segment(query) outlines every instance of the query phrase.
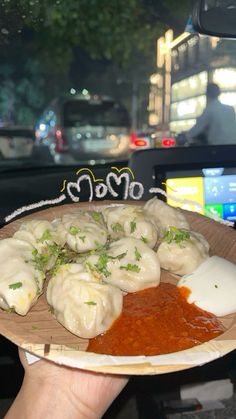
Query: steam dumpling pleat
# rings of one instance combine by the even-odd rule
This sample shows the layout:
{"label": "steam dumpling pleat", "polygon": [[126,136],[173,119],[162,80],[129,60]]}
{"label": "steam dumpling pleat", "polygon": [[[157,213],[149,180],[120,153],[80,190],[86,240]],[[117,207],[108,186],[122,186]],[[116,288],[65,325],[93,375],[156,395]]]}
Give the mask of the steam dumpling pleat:
{"label": "steam dumpling pleat", "polygon": [[189,229],[189,225],[183,213],[177,208],[171,206],[160,200],[156,197],[155,197],[145,203],[144,210],[147,215],[153,220],[158,228],[162,230],[169,227],[169,226],[173,226],[179,228]]}
{"label": "steam dumpling pleat", "polygon": [[106,253],[100,255],[93,255],[87,258],[87,266],[93,271],[95,270],[101,277],[104,281],[117,287],[126,292],[134,292],[159,285],[160,281],[160,264],[156,252],[153,250],[140,240],[133,238],[123,238],[111,243]]}
{"label": "steam dumpling pleat", "polygon": [[76,270],[74,266],[66,265],[59,268],[57,274],[50,279],[47,289],[47,301],[53,308],[56,319],[60,323],[67,329],[74,334],[83,338],[92,338],[108,330],[121,313],[123,304],[123,294],[119,289],[107,284],[92,282],[82,279],[86,275],[81,264]]}
{"label": "steam dumpling pleat", "polygon": [[159,259],[161,267],[162,268],[172,273],[183,275],[189,274],[195,270],[205,259],[209,257],[209,245],[205,238],[199,233],[182,229],[178,229],[174,227],[170,227],[164,231],[164,238],[157,251],[157,255]]}
{"label": "steam dumpling pleat", "polygon": [[35,268],[32,262],[32,255],[33,247],[25,241],[13,238],[9,238],[0,241],[0,307],[5,310],[13,309],[17,314],[26,315],[30,308],[37,300],[43,289],[44,278],[44,274]]}
{"label": "steam dumpling pleat", "polygon": [[101,246],[105,245],[107,241],[107,230],[105,226],[103,221],[102,214],[95,211],[89,212],[77,211],[79,212],[65,214],[61,219],[55,220],[53,224],[55,228],[56,232],[54,237],[56,242],[62,246],[66,244],[73,250],[76,252],[85,252],[96,249]]}
{"label": "steam dumpling pleat", "polygon": [[110,237],[114,239],[125,237],[133,237],[138,239],[142,239],[146,243],[152,248],[154,247],[157,241],[158,236],[158,231],[155,225],[152,220],[147,217],[142,208],[129,205],[113,206],[105,208],[103,213]]}

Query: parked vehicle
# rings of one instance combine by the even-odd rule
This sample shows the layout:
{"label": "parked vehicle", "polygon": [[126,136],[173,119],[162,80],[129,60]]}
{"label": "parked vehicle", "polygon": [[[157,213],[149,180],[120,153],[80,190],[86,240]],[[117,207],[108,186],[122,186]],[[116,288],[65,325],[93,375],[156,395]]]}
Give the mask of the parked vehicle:
{"label": "parked vehicle", "polygon": [[130,151],[129,147],[130,143],[130,122],[129,115],[125,107],[113,100],[112,98],[86,95],[67,95],[53,101],[44,112],[37,122],[36,129],[36,141],[38,145],[42,144],[48,146],[55,163],[72,164],[82,161],[95,160],[112,159],[116,160],[120,158],[127,157]]}
{"label": "parked vehicle", "polygon": [[4,127],[0,128],[0,159],[14,159],[28,157],[31,155],[35,137],[34,136],[34,132],[33,128],[12,126],[10,127]]}

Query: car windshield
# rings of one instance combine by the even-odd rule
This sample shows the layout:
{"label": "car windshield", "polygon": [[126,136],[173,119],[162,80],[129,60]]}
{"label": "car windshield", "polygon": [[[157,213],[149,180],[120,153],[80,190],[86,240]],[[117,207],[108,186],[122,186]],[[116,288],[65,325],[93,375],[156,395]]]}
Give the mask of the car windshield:
{"label": "car windshield", "polygon": [[[95,0],[88,6],[87,0],[17,0],[0,0],[0,170],[17,166],[34,165],[75,165],[86,162],[102,162],[127,161],[138,149],[177,147],[198,145],[236,143],[235,113],[236,105],[236,41],[197,35],[187,23],[191,10],[192,1],[169,0],[165,1],[133,0],[114,2],[106,0]],[[213,92],[206,91],[209,84],[213,84]],[[27,137],[31,142],[30,146],[24,141]]]}

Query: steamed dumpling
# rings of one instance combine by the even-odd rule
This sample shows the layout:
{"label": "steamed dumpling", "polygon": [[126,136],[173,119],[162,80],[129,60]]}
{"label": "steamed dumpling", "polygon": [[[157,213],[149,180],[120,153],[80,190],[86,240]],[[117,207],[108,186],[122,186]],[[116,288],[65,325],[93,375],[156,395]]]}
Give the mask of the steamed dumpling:
{"label": "steamed dumpling", "polygon": [[29,220],[21,225],[18,231],[15,232],[13,236],[15,238],[26,242],[33,246],[32,258],[36,267],[40,270],[44,272],[48,271],[53,268],[59,254],[62,249],[56,244],[54,239],[55,233],[53,224],[46,220]]}
{"label": "steamed dumpling", "polygon": [[105,221],[107,225],[108,231],[111,239],[115,239],[125,237],[132,237],[143,240],[149,247],[153,248],[157,241],[158,235],[158,231],[154,223],[144,213],[142,208],[135,206],[121,205],[123,206],[116,206],[105,208],[104,213],[103,211]]}
{"label": "steamed dumpling", "polygon": [[180,275],[191,274],[205,259],[209,257],[209,245],[205,238],[199,233],[182,229],[178,229],[174,227],[170,227],[164,231],[164,238],[158,248],[157,253],[161,268],[173,273]]}
{"label": "steamed dumpling", "polygon": [[45,220],[38,220],[30,220],[25,222],[20,226],[19,230],[14,233],[13,237],[22,240],[24,240],[32,245],[36,250],[42,251],[48,243],[52,243],[53,226],[49,221]]}
{"label": "steamed dumpling", "polygon": [[60,268],[55,276],[50,279],[47,290],[47,301],[53,308],[56,319],[67,329],[74,334],[83,338],[92,338],[108,330],[121,313],[123,304],[123,295],[121,291],[111,285],[87,281],[88,272],[84,272],[82,265],[78,266],[65,265]]}
{"label": "steamed dumpling", "polygon": [[169,226],[173,226],[178,228],[182,228],[189,229],[189,225],[184,215],[178,208],[172,207],[164,202],[160,200],[156,197],[155,197],[145,203],[144,210],[148,217],[153,220],[158,228],[162,230],[169,227]]}
{"label": "steamed dumpling", "polygon": [[37,270],[32,262],[32,257],[33,247],[25,241],[13,238],[9,238],[0,241],[0,307],[5,310],[13,309],[17,313],[21,315],[26,315],[30,308],[35,303],[42,292],[45,275],[41,271]]}
{"label": "steamed dumpling", "polygon": [[55,220],[53,224],[56,230],[54,238],[56,242],[62,246],[66,244],[73,250],[76,252],[85,252],[96,249],[101,246],[105,245],[107,241],[107,231],[105,226],[103,222],[102,214],[94,211],[90,212],[77,211],[79,212],[65,214],[61,219]]}
{"label": "steamed dumpling", "polygon": [[95,254],[87,258],[86,263],[87,267],[92,271],[95,271],[104,281],[117,287],[126,292],[134,292],[159,285],[160,281],[160,264],[156,252],[153,250],[140,240],[133,238],[123,238],[111,243],[107,251],[99,255]]}

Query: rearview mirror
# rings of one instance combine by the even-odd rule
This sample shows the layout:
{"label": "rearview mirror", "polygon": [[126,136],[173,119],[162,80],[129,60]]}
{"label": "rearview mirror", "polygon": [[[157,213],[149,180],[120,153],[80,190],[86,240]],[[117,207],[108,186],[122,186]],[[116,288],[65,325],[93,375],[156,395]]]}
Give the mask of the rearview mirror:
{"label": "rearview mirror", "polygon": [[232,38],[236,38],[236,0],[197,0],[195,4],[192,17],[193,22],[193,26],[196,31],[203,34],[215,36],[219,37]]}

